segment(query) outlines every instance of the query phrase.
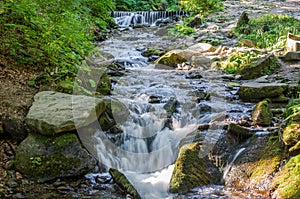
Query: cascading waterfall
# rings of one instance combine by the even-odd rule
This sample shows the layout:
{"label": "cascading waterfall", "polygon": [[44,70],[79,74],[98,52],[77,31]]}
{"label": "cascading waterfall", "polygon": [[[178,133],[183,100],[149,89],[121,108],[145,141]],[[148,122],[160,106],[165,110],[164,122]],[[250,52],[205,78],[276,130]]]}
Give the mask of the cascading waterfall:
{"label": "cascading waterfall", "polygon": [[155,26],[158,21],[161,21],[172,20],[173,18],[183,16],[185,13],[182,11],[151,11],[153,12],[145,11],[133,12],[117,11],[113,11],[112,15],[116,23],[121,27],[128,27],[132,25],[135,26],[139,25],[148,26]]}
{"label": "cascading waterfall", "polygon": [[[92,142],[93,148],[89,148],[103,165],[109,168],[116,168],[124,173],[137,190],[143,199],[153,199],[151,198],[163,199],[171,197],[168,191],[169,184],[174,167],[173,164],[176,160],[179,149],[182,144],[192,142],[199,133],[197,130],[199,124],[206,124],[219,114],[224,114],[225,109],[222,103],[213,100],[221,96],[224,89],[222,81],[216,86],[219,80],[215,78],[215,84],[213,85],[199,79],[190,79],[174,70],[172,71],[155,69],[153,65],[148,63],[137,49],[140,41],[136,40],[122,40],[127,36],[122,36],[122,39],[112,38],[108,40],[100,47],[103,52],[107,52],[113,55],[117,61],[124,60],[123,64],[131,71],[123,77],[119,79],[115,85],[112,97],[117,99],[126,105],[130,113],[124,122],[119,124],[119,128],[123,130],[119,139],[120,143],[117,145],[108,138],[106,132],[99,130],[95,132],[92,139],[87,142]],[[197,100],[193,100],[193,90],[199,87],[205,87],[213,93],[219,93],[211,95],[211,101],[207,103],[211,110],[210,113],[203,113],[202,108],[204,104],[199,104]],[[165,106],[176,99],[175,111],[170,115]],[[207,134],[214,136],[208,138],[209,141],[213,140],[217,140],[219,129],[213,130]],[[147,39],[149,35],[142,33],[138,37],[145,42],[153,42],[153,38]],[[150,102],[153,98],[158,100]]]}

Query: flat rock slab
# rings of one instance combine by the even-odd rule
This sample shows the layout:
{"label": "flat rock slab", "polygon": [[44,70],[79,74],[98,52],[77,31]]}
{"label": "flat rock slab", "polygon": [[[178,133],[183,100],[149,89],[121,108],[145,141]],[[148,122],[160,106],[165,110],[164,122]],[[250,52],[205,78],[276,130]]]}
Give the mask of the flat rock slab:
{"label": "flat rock slab", "polygon": [[33,104],[28,113],[26,119],[26,123],[30,129],[37,133],[44,135],[53,135],[58,133],[72,131],[76,129],[90,124],[98,119],[100,115],[104,112],[105,108],[105,103],[103,99],[80,95],[73,95],[62,93],[50,91],[44,91],[35,95]]}
{"label": "flat rock slab", "polygon": [[283,83],[262,83],[253,82],[249,83],[246,83],[240,86],[240,88],[237,94],[238,94],[241,99],[245,101],[258,101],[267,98],[275,98],[280,96],[288,89],[288,85]]}

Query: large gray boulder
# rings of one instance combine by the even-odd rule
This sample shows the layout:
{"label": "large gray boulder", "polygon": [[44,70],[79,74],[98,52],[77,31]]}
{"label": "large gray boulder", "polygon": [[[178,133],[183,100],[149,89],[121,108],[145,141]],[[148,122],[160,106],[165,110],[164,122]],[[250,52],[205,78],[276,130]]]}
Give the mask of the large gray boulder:
{"label": "large gray boulder", "polygon": [[246,83],[240,86],[240,88],[237,94],[238,94],[240,98],[244,101],[259,101],[268,98],[277,98],[284,94],[287,90],[288,89],[288,85],[283,83],[262,83],[252,82],[250,83]]}
{"label": "large gray boulder", "polygon": [[24,175],[29,178],[35,180],[39,182],[43,182],[57,178],[83,175],[92,171],[96,167],[97,163],[96,159],[91,156],[81,145],[75,134],[68,133],[70,134],[64,134],[57,137],[49,137],[37,134],[30,134],[18,147],[16,153],[14,165],[17,170]]}
{"label": "large gray boulder", "polygon": [[34,132],[44,135],[54,135],[63,132],[73,131],[74,130],[81,127],[86,126],[97,120],[102,113],[104,112],[105,108],[105,103],[103,99],[80,95],[70,95],[68,94],[50,91],[44,91],[35,95],[33,104],[28,113],[26,119],[26,123],[29,128]]}

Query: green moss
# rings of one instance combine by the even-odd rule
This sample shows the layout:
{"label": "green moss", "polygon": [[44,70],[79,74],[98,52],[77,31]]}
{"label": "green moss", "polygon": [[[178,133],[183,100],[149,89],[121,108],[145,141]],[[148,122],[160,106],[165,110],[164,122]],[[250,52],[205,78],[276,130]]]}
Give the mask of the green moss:
{"label": "green moss", "polygon": [[290,124],[286,127],[285,128],[283,134],[283,141],[284,141],[286,145],[291,145],[296,144],[299,140],[300,142],[300,123],[292,123]]}
{"label": "green moss", "polygon": [[61,135],[53,139],[52,144],[56,147],[64,147],[69,145],[73,142],[78,142],[77,136],[74,134],[64,134],[62,135]]}
{"label": "green moss", "polygon": [[266,147],[261,154],[260,157],[259,161],[255,164],[253,172],[251,173],[250,180],[254,180],[258,182],[271,175],[276,172],[280,165],[282,160],[283,151],[283,147],[279,140],[277,136],[271,136],[269,139]]}
{"label": "green moss", "polygon": [[251,115],[254,122],[256,124],[264,126],[269,126],[271,124],[273,115],[270,109],[269,105],[269,101],[267,100],[263,100],[258,103],[255,108]]}
{"label": "green moss", "polygon": [[300,194],[299,189],[300,191],[300,155],[291,158],[283,168],[280,172],[277,173],[273,180],[272,185],[276,190],[277,191],[280,198],[299,198]]}
{"label": "green moss", "polygon": [[136,199],[140,199],[141,198],[137,191],[136,190],[133,186],[128,180],[124,174],[115,169],[111,168],[110,167],[109,172],[117,184],[122,188],[128,193]]}
{"label": "green moss", "polygon": [[177,64],[180,64],[187,61],[186,59],[177,54],[172,52],[169,52],[167,53],[161,57],[156,61],[156,64],[162,64],[167,65],[173,67],[177,67]]}
{"label": "green moss", "polygon": [[212,183],[217,183],[219,175],[218,177],[217,168],[215,172],[208,173],[208,168],[212,169],[212,171],[214,167],[207,158],[200,158],[199,155],[200,151],[200,147],[201,147],[199,143],[194,143],[192,144],[188,144],[183,146],[180,150],[177,160],[176,160],[174,169],[170,183],[169,191],[173,193],[180,192],[178,193],[187,191],[192,188],[205,185]]}

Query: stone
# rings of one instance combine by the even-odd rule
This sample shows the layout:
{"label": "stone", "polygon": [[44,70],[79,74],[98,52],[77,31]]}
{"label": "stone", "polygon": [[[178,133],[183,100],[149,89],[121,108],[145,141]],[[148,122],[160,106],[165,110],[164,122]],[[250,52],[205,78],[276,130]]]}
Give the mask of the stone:
{"label": "stone", "polygon": [[67,133],[56,137],[49,137],[37,134],[30,134],[18,147],[16,152],[15,161],[14,165],[17,171],[18,171],[30,179],[34,180],[38,182],[43,182],[63,177],[80,176],[92,171],[97,165],[96,159],[89,154],[81,145],[76,135],[71,133]]}
{"label": "stone", "polygon": [[198,43],[196,44],[195,44],[187,48],[186,51],[191,51],[195,53],[213,52],[217,49],[210,44],[206,43]]}
{"label": "stone", "polygon": [[9,134],[12,138],[13,139],[20,142],[26,138],[27,134],[24,119],[23,117],[18,115],[9,114],[4,118],[2,120],[2,129],[0,124],[0,136],[1,134],[1,128],[3,133]]}
{"label": "stone", "polygon": [[274,98],[278,97],[284,93],[288,89],[288,85],[283,83],[261,83],[252,82],[248,83],[245,83],[240,86],[240,88],[237,93],[242,100],[245,101],[255,102],[268,98]]}
{"label": "stone", "polygon": [[[288,33],[286,43],[285,48],[287,52],[295,52],[300,51],[300,36],[294,35],[290,33]],[[300,58],[300,56],[297,57]]]}
{"label": "stone", "polygon": [[181,147],[178,157],[176,161],[170,184],[169,191],[172,193],[178,193],[188,191],[193,188],[210,184],[215,184],[219,183],[220,179],[220,173],[216,166],[211,163],[207,156],[200,158],[201,147],[199,143],[194,143],[190,144],[187,144]]}
{"label": "stone", "polygon": [[262,76],[275,70],[279,65],[277,59],[273,54],[269,54],[260,58],[256,61],[244,66],[239,68],[236,73],[236,74],[241,75],[241,79],[246,80],[250,79],[254,79]]}
{"label": "stone", "polygon": [[300,51],[296,51],[298,52],[288,52],[284,55],[283,59],[286,61],[299,61],[300,59]]}
{"label": "stone", "polygon": [[232,134],[236,137],[237,137],[239,141],[243,141],[253,136],[255,134],[248,129],[237,124],[231,123],[228,125],[228,129],[227,131]]}
{"label": "stone", "polygon": [[157,64],[161,64],[173,67],[174,68],[178,67],[177,66],[177,64],[182,64],[182,63],[187,61],[180,53],[184,51],[178,50],[173,50],[168,52],[159,58],[155,63]]}
{"label": "stone", "polygon": [[291,157],[288,161],[283,167],[275,176],[272,181],[271,187],[273,191],[274,190],[272,199],[273,198],[278,198],[276,199],[285,198],[300,198],[300,191],[299,193],[300,185],[300,169],[299,171],[300,165],[300,155],[296,155],[298,156]]}
{"label": "stone", "polygon": [[195,28],[196,27],[200,27],[202,24],[202,20],[200,16],[198,15],[197,15],[186,25],[189,27]]}
{"label": "stone", "polygon": [[296,143],[300,141],[300,124],[299,122],[295,123],[291,123],[286,127],[285,127],[282,135],[282,139],[286,145],[292,146],[293,145],[298,144]]}
{"label": "stone", "polygon": [[102,130],[106,131],[109,130],[117,125],[123,124],[127,119],[127,118],[129,115],[130,114],[128,108],[122,103],[118,100],[113,98],[106,98],[104,99],[105,103],[105,110],[101,115],[99,118],[99,124]]}
{"label": "stone", "polygon": [[260,101],[255,107],[251,114],[253,122],[257,125],[266,126],[270,126],[270,123],[271,125],[273,115],[270,109],[269,102],[268,100],[262,100],[264,101]]}
{"label": "stone", "polygon": [[34,132],[44,135],[54,135],[63,132],[72,131],[84,126],[86,126],[97,120],[100,115],[104,112],[105,108],[105,103],[103,99],[80,95],[70,95],[68,94],[50,91],[44,91],[35,95],[33,104],[28,113],[26,117],[26,123],[29,128]]}
{"label": "stone", "polygon": [[129,181],[124,174],[119,171],[116,169],[110,168],[109,171],[110,174],[116,183],[118,185],[129,194],[136,199],[140,199],[141,198],[137,191]]}
{"label": "stone", "polygon": [[76,78],[77,87],[74,88],[74,90],[75,94],[88,95],[109,95],[111,92],[112,85],[108,75],[107,73],[107,69],[103,67],[101,68],[92,68],[86,67],[88,68],[82,68],[82,69],[78,71]]}

